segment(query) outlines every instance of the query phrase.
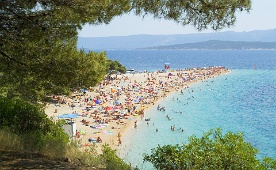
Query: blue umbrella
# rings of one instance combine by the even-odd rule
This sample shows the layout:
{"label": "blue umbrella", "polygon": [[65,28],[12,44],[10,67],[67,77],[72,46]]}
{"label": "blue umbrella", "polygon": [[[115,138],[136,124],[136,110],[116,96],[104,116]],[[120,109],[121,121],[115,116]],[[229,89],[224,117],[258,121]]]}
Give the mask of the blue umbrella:
{"label": "blue umbrella", "polygon": [[86,90],[84,89],[79,89],[84,93],[86,93]]}
{"label": "blue umbrella", "polygon": [[118,99],[115,103],[117,105],[121,103]]}
{"label": "blue umbrella", "polygon": [[96,100],[96,104],[100,104],[100,100]]}
{"label": "blue umbrella", "polygon": [[79,117],[78,116],[77,112],[76,114],[63,114],[56,117],[66,119],[72,118],[71,119]]}

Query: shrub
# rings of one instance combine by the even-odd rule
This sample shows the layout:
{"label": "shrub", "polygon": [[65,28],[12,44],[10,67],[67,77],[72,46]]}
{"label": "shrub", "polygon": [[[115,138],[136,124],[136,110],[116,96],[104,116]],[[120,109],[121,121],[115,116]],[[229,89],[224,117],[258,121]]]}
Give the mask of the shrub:
{"label": "shrub", "polygon": [[13,134],[19,138],[20,142],[25,149],[30,150],[37,152],[48,152],[57,155],[61,155],[65,153],[65,148],[69,141],[69,138],[62,128],[63,121],[55,123],[46,116],[44,109],[41,105],[37,105],[17,99],[14,100],[0,97],[0,129],[5,129],[7,134]]}

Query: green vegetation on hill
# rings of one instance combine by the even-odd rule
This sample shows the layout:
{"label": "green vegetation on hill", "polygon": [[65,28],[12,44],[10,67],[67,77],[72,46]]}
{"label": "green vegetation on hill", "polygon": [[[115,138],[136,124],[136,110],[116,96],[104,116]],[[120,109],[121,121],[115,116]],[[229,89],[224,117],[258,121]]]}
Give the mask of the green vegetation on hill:
{"label": "green vegetation on hill", "polygon": [[183,34],[161,35],[139,35],[123,36],[101,37],[78,37],[78,48],[93,49],[138,49],[145,48],[166,46],[180,44],[194,43],[213,40],[227,41],[231,41],[238,42],[236,41],[253,42],[276,42],[276,28],[268,30],[257,30],[246,32],[235,32],[231,31],[210,33],[205,33]]}
{"label": "green vegetation on hill", "polygon": [[[65,122],[63,120],[55,122],[48,118],[44,111],[43,107],[18,99],[9,99],[0,97],[0,153],[4,153],[3,150],[14,151],[23,155],[37,155],[41,158],[46,157],[54,159],[65,160],[65,158],[74,164],[78,164],[80,166],[88,167],[92,168],[92,167],[108,169],[130,169],[130,166],[117,156],[115,150],[113,150],[107,145],[102,146],[102,154],[96,152],[96,145],[89,148],[84,152],[79,150],[78,140],[69,140],[69,136],[63,131],[62,126]],[[7,167],[7,169],[14,169],[18,167]],[[52,163],[48,160],[48,164],[51,164]],[[29,165],[21,165],[24,167]],[[55,165],[55,160],[52,164]],[[40,167],[37,164],[35,167]],[[2,160],[0,158],[0,165]],[[44,163],[38,162],[38,163],[42,164]],[[51,165],[46,165],[50,167]]]}
{"label": "green vegetation on hill", "polygon": [[[61,127],[62,122],[57,122],[55,123],[47,117],[42,106],[29,103],[24,101],[20,99],[16,99],[12,100],[6,98],[0,97],[0,130],[2,129],[9,133],[13,134],[21,141],[17,144],[19,145],[19,150],[24,149],[31,150],[35,152],[42,152],[46,151],[51,152],[57,155],[63,155],[65,151],[66,146],[69,141],[68,137]],[[5,148],[5,145],[10,145],[10,142],[5,142],[0,146]],[[5,141],[5,138],[1,139]]]}
{"label": "green vegetation on hill", "polygon": [[261,50],[263,49],[276,50],[276,42],[256,42],[236,41],[227,41],[213,40],[209,40],[211,41],[207,41],[194,43],[178,44],[166,46],[162,46],[145,48],[146,49],[173,49],[177,50],[190,49],[194,49],[215,50],[220,50],[224,49],[235,50],[250,50],[254,49]]}

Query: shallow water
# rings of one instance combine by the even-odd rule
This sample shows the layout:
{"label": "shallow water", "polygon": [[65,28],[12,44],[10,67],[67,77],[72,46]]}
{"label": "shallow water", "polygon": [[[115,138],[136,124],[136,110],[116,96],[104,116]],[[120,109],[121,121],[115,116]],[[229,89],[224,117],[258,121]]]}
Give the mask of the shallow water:
{"label": "shallow water", "polygon": [[[261,152],[256,156],[259,158],[266,156],[276,158],[276,76],[276,50],[112,50],[107,52],[108,59],[117,60],[128,68],[133,68],[140,71],[145,70],[154,71],[163,69],[164,63],[171,63],[171,69],[198,67],[217,66],[223,66],[232,70],[229,74],[220,76],[205,82],[195,84],[185,91],[183,96],[178,92],[172,94],[159,103],[167,108],[166,112],[161,112],[156,110],[157,105],[151,109],[147,110],[145,118],[152,118],[148,126],[146,121],[138,122],[138,130],[132,128],[123,138],[123,145],[122,149],[118,151],[122,158],[141,169],[152,169],[150,164],[143,163],[143,153],[150,153],[150,149],[158,145],[173,144],[187,142],[187,137],[193,135],[200,136],[205,132],[212,128],[220,127],[223,132],[231,131],[235,132],[239,131],[244,132],[245,139]],[[176,129],[183,128],[184,132],[179,130],[171,131],[170,127],[175,125]],[[166,117],[166,114],[173,118],[170,122]]]}
{"label": "shallow water", "polygon": [[[224,75],[211,79],[206,82],[201,82],[193,85],[188,89],[184,91],[184,96],[179,92],[175,92],[158,104],[166,107],[166,112],[157,111],[155,107],[146,111],[145,118],[152,118],[148,126],[146,121],[139,122],[137,130],[131,128],[123,139],[124,145],[120,152],[121,157],[135,166],[139,166],[140,169],[149,169],[150,164],[143,163],[143,153],[150,153],[150,149],[159,145],[183,143],[187,142],[187,137],[193,135],[200,136],[205,132],[212,128],[221,128],[223,132],[231,131],[236,132],[240,131],[245,133],[245,139],[261,152],[256,156],[259,158],[266,156],[276,158],[276,125],[276,75],[276,70],[234,70],[226,75]],[[171,131],[170,126],[175,126],[176,131]],[[166,115],[170,116],[172,120],[167,120]],[[180,128],[184,128],[184,132],[181,131]],[[158,127],[158,132],[155,131]]]}

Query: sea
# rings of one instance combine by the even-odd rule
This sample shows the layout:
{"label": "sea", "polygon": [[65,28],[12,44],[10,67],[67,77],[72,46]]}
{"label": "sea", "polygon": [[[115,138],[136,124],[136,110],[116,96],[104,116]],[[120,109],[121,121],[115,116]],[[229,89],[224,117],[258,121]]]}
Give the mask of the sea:
{"label": "sea", "polygon": [[[188,143],[188,137],[193,135],[200,137],[206,132],[212,129],[221,128],[223,133],[232,132],[243,132],[246,143],[247,141],[260,152],[255,156],[259,159],[266,157],[271,157],[276,159],[276,50],[105,50],[109,59],[118,61],[129,69],[133,69],[139,72],[163,70],[165,63],[169,63],[172,70],[189,68],[215,66],[220,66],[228,68],[232,72],[201,82],[195,83],[185,90],[183,95],[178,91],[171,94],[157,103],[146,111],[145,118],[152,118],[149,122],[139,120],[137,129],[130,128],[123,137],[123,144],[121,148],[117,150],[118,155],[133,166],[142,169],[154,169],[152,165],[147,162],[143,162],[143,154],[150,154],[152,148],[162,145]],[[166,112],[156,110],[157,104],[166,107]],[[175,126],[175,131],[171,131],[171,126]],[[168,120],[167,115],[171,116],[172,120]],[[183,133],[180,129],[184,129]]]}

